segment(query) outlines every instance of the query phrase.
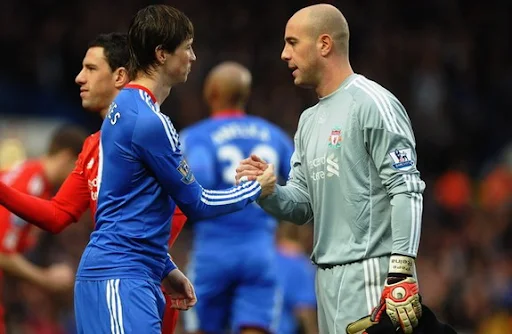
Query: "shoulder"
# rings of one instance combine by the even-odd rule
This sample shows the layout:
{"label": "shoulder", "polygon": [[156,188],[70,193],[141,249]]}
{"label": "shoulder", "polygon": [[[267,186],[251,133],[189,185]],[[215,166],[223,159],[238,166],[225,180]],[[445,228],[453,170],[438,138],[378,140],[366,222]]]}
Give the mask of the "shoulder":
{"label": "shoulder", "polygon": [[163,146],[166,147],[170,144],[172,151],[179,151],[179,139],[178,134],[169,116],[166,115],[160,112],[158,107],[155,109],[151,108],[141,111],[138,116],[133,136],[134,143],[145,148],[147,150],[156,149]]}
{"label": "shoulder", "polygon": [[363,127],[374,127],[383,128],[391,132],[400,133],[400,125],[403,121],[410,122],[406,110],[396,96],[388,90],[376,82],[368,79],[359,74],[356,79],[352,81],[347,89],[352,95],[354,100],[353,104],[353,108],[357,113],[358,118]]}
{"label": "shoulder", "polygon": [[186,136],[184,135],[195,134],[193,135],[199,134],[199,135],[203,134],[213,127],[214,125],[214,120],[210,119],[204,119],[197,122],[183,128],[180,133],[180,136]]}
{"label": "shoulder", "polygon": [[351,95],[354,101],[358,105],[379,105],[391,99],[396,99],[392,93],[381,85],[374,81],[369,79],[362,75],[357,74],[354,79],[349,82],[344,89],[345,92]]}
{"label": "shoulder", "polygon": [[[270,134],[271,141],[276,145],[280,146],[281,148],[288,149],[293,147],[293,142],[291,137],[286,131],[276,124],[262,118],[258,117],[256,118],[269,130]],[[286,159],[289,157],[284,156],[282,158]]]}
{"label": "shoulder", "polygon": [[190,147],[197,144],[206,145],[210,145],[212,142],[212,138],[215,137],[215,133],[219,128],[220,122],[214,119],[207,118],[186,127],[181,130],[180,135],[180,141],[183,146],[183,150],[186,150],[186,147]]}
{"label": "shoulder", "polygon": [[76,162],[76,166],[82,170],[85,166],[83,165],[87,162],[88,165],[92,163],[96,160],[99,153],[100,131],[98,131],[87,137],[85,140],[81,151]]}
{"label": "shoulder", "polygon": [[88,136],[84,142],[83,148],[82,151],[83,152],[85,153],[95,149],[98,147],[100,139],[100,131],[98,131]]}
{"label": "shoulder", "polygon": [[285,134],[284,130],[280,128],[277,124],[273,123],[270,121],[259,116],[251,115],[249,115],[245,118],[267,128],[274,133]]}

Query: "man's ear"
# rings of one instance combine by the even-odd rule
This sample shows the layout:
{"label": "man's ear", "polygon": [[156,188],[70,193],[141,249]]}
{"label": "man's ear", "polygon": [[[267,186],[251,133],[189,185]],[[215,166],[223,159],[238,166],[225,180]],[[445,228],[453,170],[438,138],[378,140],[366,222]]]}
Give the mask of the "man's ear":
{"label": "man's ear", "polygon": [[167,56],[165,51],[162,47],[161,45],[160,45],[155,48],[155,59],[157,60],[158,64],[158,65],[162,65],[165,63],[166,57]]}
{"label": "man's ear", "polygon": [[321,55],[325,57],[326,56],[332,51],[333,45],[333,41],[331,36],[327,34],[323,34],[319,36],[318,40],[318,44]]}
{"label": "man's ear", "polygon": [[114,74],[115,84],[116,89],[120,89],[126,85],[130,80],[129,76],[128,71],[125,67],[120,67],[115,70]]}

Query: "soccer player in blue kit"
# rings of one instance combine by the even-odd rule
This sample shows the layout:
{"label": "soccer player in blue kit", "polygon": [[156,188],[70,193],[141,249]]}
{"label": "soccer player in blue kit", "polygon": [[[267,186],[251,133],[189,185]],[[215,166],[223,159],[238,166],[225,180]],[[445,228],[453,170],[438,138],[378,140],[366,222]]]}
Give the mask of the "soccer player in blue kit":
{"label": "soccer player in blue kit", "polygon": [[[194,223],[194,246],[187,274],[194,285],[198,300],[194,309],[185,314],[185,327],[189,333],[223,333],[229,328],[234,333],[252,334],[276,332],[282,295],[279,289],[276,264],[275,231],[277,221],[255,204],[235,213],[205,220],[191,219]],[[224,62],[214,67],[207,76],[204,87],[204,97],[211,110],[211,117],[183,130],[180,136],[187,161],[201,185],[214,189],[221,189],[234,185],[237,164],[247,155],[256,154],[273,164],[279,176],[286,181],[290,168],[290,159],[293,152],[293,142],[287,134],[275,125],[259,117],[247,115],[244,111],[250,93],[251,75],[248,69],[235,62]]]}
{"label": "soccer player in blue kit", "polygon": [[275,186],[272,166],[255,180],[224,190],[206,190],[198,183],[182,156],[178,135],[169,118],[160,112],[160,105],[166,99],[174,85],[185,81],[196,58],[192,48],[193,25],[183,13],[169,5],[151,5],[140,10],[133,19],[128,32],[128,43],[130,51],[130,70],[133,80],[115,98],[101,128],[98,180],[98,204],[95,229],[81,259],[75,283],[75,309],[78,333],[91,334],[113,333],[160,334],[165,301],[159,284],[176,295],[182,295],[187,307],[195,305],[195,295],[189,282],[173,263],[167,253],[171,217],[176,203],[190,219],[203,219],[240,210],[261,196],[267,196]]}

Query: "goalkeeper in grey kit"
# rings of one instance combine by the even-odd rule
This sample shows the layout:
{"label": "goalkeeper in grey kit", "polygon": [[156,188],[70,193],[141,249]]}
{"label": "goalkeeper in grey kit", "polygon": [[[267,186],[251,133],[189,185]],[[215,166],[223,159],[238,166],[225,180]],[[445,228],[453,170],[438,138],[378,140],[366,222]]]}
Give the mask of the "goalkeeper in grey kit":
{"label": "goalkeeper in grey kit", "polygon": [[[291,160],[292,170],[285,186],[277,186],[272,194],[259,202],[262,208],[278,218],[300,224],[314,222],[314,245],[311,259],[317,266],[316,290],[318,303],[319,333],[345,333],[348,324],[373,312],[376,321],[385,311],[396,326],[400,326],[405,333],[412,333],[422,315],[415,269],[415,259],[418,250],[421,230],[422,196],[425,186],[416,167],[415,139],[408,115],[398,99],[378,84],[353,72],[348,57],[349,30],[345,18],[338,9],[330,5],[320,4],[301,9],[291,17],[286,26],[284,48],[281,56],[293,72],[294,83],[299,86],[315,88],[320,102],[302,113],[295,137],[295,151]],[[267,167],[267,163],[254,155],[240,162],[236,177],[238,182],[253,179]]]}

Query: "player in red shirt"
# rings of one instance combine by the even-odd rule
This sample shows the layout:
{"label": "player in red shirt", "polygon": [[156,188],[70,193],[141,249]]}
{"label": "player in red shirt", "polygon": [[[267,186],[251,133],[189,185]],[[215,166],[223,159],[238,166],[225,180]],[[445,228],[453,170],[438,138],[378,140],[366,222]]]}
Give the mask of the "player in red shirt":
{"label": "player in red shirt", "polygon": [[[86,136],[86,132],[79,128],[66,126],[59,129],[53,134],[47,154],[39,159],[30,160],[17,164],[0,176],[2,182],[23,193],[45,199],[50,198],[53,191],[59,187],[72,169]],[[35,244],[34,226],[27,223],[0,205],[0,270],[1,268],[0,279],[3,272],[24,279],[45,289],[56,292],[71,290],[74,280],[73,270],[66,264],[55,264],[47,269],[36,266],[24,258],[21,254]],[[3,308],[0,304],[0,333],[5,333],[4,316]]]}
{"label": "player in red shirt", "polygon": [[[86,210],[90,207],[93,217],[96,211],[97,197],[97,185],[99,146],[100,132],[98,131],[87,138],[73,170],[55,196],[49,201],[26,195],[0,183],[0,203],[19,216],[43,229],[57,234],[73,222],[77,221]],[[83,60],[83,68],[74,81],[80,85],[80,95],[82,99],[82,106],[87,110],[100,113],[103,119],[106,115],[111,102],[124,85],[129,82],[127,67],[129,57],[126,34],[117,33],[101,34],[90,43],[86,54]],[[168,304],[164,318],[163,333],[168,334],[173,333],[178,317],[178,311],[170,307],[170,300],[166,294]],[[173,216],[171,235],[169,246],[173,243],[181,230],[187,218],[178,208]]]}

